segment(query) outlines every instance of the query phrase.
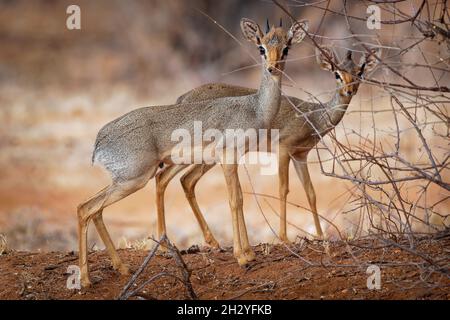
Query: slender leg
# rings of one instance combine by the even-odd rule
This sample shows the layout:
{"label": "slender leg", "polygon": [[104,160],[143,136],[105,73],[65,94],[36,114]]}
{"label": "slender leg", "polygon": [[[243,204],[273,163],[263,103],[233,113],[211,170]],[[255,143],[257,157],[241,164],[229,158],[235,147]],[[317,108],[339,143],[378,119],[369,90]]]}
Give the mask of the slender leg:
{"label": "slender leg", "polygon": [[184,190],[187,199],[202,231],[205,241],[208,245],[215,248],[219,248],[219,243],[217,242],[204,218],[197,201],[195,193],[195,188],[197,183],[205,173],[215,166],[213,165],[208,165],[205,164],[201,165],[194,165],[182,176],[180,180]]}
{"label": "slender leg", "polygon": [[316,206],[316,195],[311,181],[307,164],[307,153],[303,153],[299,155],[296,155],[293,162],[298,176],[302,182],[313,216],[317,235],[319,238],[323,238],[323,234]]}
{"label": "slender leg", "polygon": [[239,206],[241,207],[238,207],[238,217],[239,229],[241,244],[242,249],[245,257],[248,262],[253,261],[255,258],[255,254],[249,243],[247,231],[247,228],[245,222],[243,211],[243,206]]}
{"label": "slender leg", "polygon": [[[238,168],[237,164],[222,164],[229,196],[229,203],[232,214],[233,234],[233,249],[234,255],[237,259],[239,265],[244,265],[248,263],[248,258],[252,255],[248,253],[251,249],[248,244],[248,239],[240,239],[241,233],[240,228],[240,224],[244,227],[242,210],[243,202],[242,193],[238,176]],[[243,237],[247,235],[246,232],[242,232]],[[242,244],[244,244],[244,248],[242,248]]]}
{"label": "slender leg", "polygon": [[[161,239],[162,235],[166,235],[165,210],[164,201],[164,197],[165,191],[169,183],[177,174],[189,165],[171,165],[158,174],[157,174],[155,178],[156,184],[156,193],[157,215],[157,225],[158,239]],[[163,246],[160,246],[161,250],[164,251],[167,249]]]}
{"label": "slender leg", "polygon": [[290,156],[285,148],[280,148],[279,153],[278,173],[279,181],[279,187],[280,209],[280,227],[279,236],[281,240],[286,243],[290,243],[287,236],[287,229],[286,206],[287,196],[289,192],[289,170]]}
{"label": "slender leg", "polygon": [[111,258],[114,269],[119,271],[123,275],[129,275],[129,270],[127,265],[123,264],[119,256],[118,255],[113,243],[104,223],[102,215],[102,210],[100,210],[93,218],[94,223],[99,234],[106,247],[107,250]]}
{"label": "slender leg", "polygon": [[[114,182],[111,186],[107,187],[83,203],[78,206],[79,247],[79,259],[81,275],[81,284],[86,287],[90,285],[91,283],[89,276],[87,253],[87,235],[88,225],[91,219],[98,215],[106,207],[124,198],[134,192],[144,187],[150,177],[153,176],[156,170],[156,166],[153,170],[150,170],[150,175],[145,176],[132,180],[124,182]],[[110,251],[111,257],[113,252],[114,256],[113,261],[120,270],[125,271],[126,269],[123,265],[111,241],[106,229],[102,223],[98,224],[100,220],[97,217],[97,222],[100,235],[104,241],[106,240],[105,244]]]}

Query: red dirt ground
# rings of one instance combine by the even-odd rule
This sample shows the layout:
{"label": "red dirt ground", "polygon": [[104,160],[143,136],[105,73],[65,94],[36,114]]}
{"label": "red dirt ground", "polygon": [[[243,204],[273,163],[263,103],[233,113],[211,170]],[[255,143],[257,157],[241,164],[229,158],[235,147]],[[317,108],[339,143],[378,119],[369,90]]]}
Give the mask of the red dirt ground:
{"label": "red dirt ground", "polygon": [[[191,280],[194,290],[200,299],[442,299],[446,300],[450,298],[449,258],[450,234],[438,237],[418,240],[414,249],[421,257],[395,245],[382,245],[376,240],[360,240],[347,245],[342,242],[332,242],[325,246],[322,242],[304,240],[290,246],[261,244],[255,247],[257,259],[245,268],[238,266],[229,248],[221,251],[206,248],[182,251],[182,257],[192,273]],[[67,267],[78,262],[76,253],[53,252],[49,253],[11,252],[0,256],[0,272],[2,276],[0,291],[0,299],[116,299],[129,278],[120,275],[112,269],[109,258],[104,251],[90,253],[89,259],[94,285],[88,289],[70,290],[66,289]],[[147,285],[142,294],[150,299],[187,299],[188,295],[184,286],[171,277],[163,277]],[[138,279],[138,283],[162,272],[180,275],[180,271],[172,258],[161,255],[153,257],[146,269]],[[129,264],[132,272],[137,271],[148,252],[127,249],[118,251],[124,262]],[[381,290],[369,290],[366,284],[367,278],[366,269],[371,263],[381,267]],[[401,243],[402,248],[409,248],[405,243]]]}

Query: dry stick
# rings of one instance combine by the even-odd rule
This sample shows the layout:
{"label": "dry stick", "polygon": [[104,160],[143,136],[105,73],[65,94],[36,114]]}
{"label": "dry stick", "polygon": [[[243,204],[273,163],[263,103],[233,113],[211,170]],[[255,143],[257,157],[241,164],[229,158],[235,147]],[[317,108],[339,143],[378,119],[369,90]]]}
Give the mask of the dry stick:
{"label": "dry stick", "polygon": [[127,295],[127,292],[130,288],[136,281],[139,276],[144,270],[147,266],[151,259],[153,258],[157,251],[159,247],[161,242],[167,239],[166,235],[163,235],[158,242],[156,240],[156,244],[152,251],[149,253],[140,267],[133,275],[129,281],[122,290],[120,294],[119,295],[118,300],[124,300],[128,299],[130,295]]}
{"label": "dry stick", "polygon": [[252,287],[242,291],[242,292],[234,296],[227,299],[228,300],[234,300],[239,298],[248,293],[253,292],[261,288],[262,288],[275,285],[274,281],[271,281],[258,285]]}
{"label": "dry stick", "polygon": [[[394,70],[389,66],[387,66],[391,71],[403,78],[403,79],[409,83],[414,85],[414,87],[402,85],[396,85],[398,86],[406,88],[413,88],[417,90],[427,90],[430,88],[420,87],[418,86],[413,83],[408,79],[406,79],[403,75],[399,74],[396,70]],[[274,3],[281,8],[289,15],[293,18],[288,11],[285,10],[282,5],[281,5],[275,0],[273,0]],[[385,85],[387,85],[385,84],[397,86],[394,84],[389,84],[385,82],[381,82],[374,80],[368,80],[372,82]],[[410,178],[405,178],[405,181],[410,180],[416,179],[420,179],[420,177],[408,177]],[[307,35],[316,46],[318,47],[317,43],[315,42],[314,38],[307,34]],[[445,188],[446,188],[445,184],[443,184],[441,180],[437,183],[439,184]],[[414,22],[420,11],[421,10],[419,10],[414,17],[413,22]],[[354,177],[347,177],[351,179],[348,179],[354,181]],[[391,181],[386,181],[385,184],[391,183]],[[377,57],[375,58],[380,61],[382,61]],[[364,45],[364,47],[368,52],[368,50]],[[432,89],[431,91],[438,91],[433,89]],[[421,7],[422,8],[423,6],[423,2]],[[322,51],[320,47],[318,48]],[[445,89],[441,91],[446,91]],[[364,181],[360,181],[361,183]],[[326,53],[325,56],[327,57]],[[439,89],[441,89],[440,86]],[[378,181],[377,184],[379,183]]]}
{"label": "dry stick", "polygon": [[[287,224],[294,227],[294,228],[311,237],[312,238],[314,238],[314,235],[299,227],[287,220]],[[280,218],[280,215],[278,213],[269,202],[267,199],[264,199],[265,202],[269,207],[274,214],[279,218]]]}
{"label": "dry stick", "polygon": [[[382,207],[382,205],[386,206],[388,205],[383,204],[376,200],[370,197],[365,190],[366,189],[362,189],[361,191],[363,194],[365,198],[365,200],[369,200],[369,202],[373,204],[379,208],[381,212],[383,212]],[[334,174],[328,173],[324,173],[325,175],[329,175],[337,177],[342,179],[342,177],[338,175],[333,173]],[[337,141],[336,142],[339,147],[344,149],[347,148]],[[367,183],[365,183],[362,179],[361,182],[362,186],[365,186],[369,184]],[[354,182],[357,181],[359,181],[352,177],[347,177]],[[381,189],[380,191],[382,192],[386,192],[385,191]],[[400,219],[399,221],[398,219],[399,223],[401,223]],[[384,230],[380,230],[378,231],[382,231]]]}
{"label": "dry stick", "polygon": [[176,246],[175,246],[169,241],[167,241],[167,245],[172,255],[172,256],[180,269],[183,277],[183,282],[189,294],[189,295],[192,300],[197,300],[198,298],[194,290],[193,289],[191,281],[190,282],[191,271],[190,271],[182,258],[180,253]]}
{"label": "dry stick", "polygon": [[[351,181],[356,182],[362,183],[365,185],[367,185],[367,181],[359,180],[361,181],[355,181],[355,178],[348,176],[349,180],[353,180]],[[407,88],[419,89],[424,89],[424,88],[425,87],[420,87],[416,86],[412,87],[408,86],[404,86],[403,87]],[[410,20],[414,23],[415,20],[419,14],[420,10],[419,10],[414,17],[413,16]],[[392,181],[393,180],[389,179],[390,181],[383,182],[386,183],[392,183]],[[279,6],[281,6],[275,0],[274,2]],[[437,167],[438,166],[434,166],[433,167],[436,171]],[[396,178],[395,182],[399,182],[398,178],[397,180]],[[416,179],[420,177],[415,177],[412,179]],[[425,176],[424,178],[426,179],[429,177]],[[440,90],[443,89],[439,87],[438,89]],[[399,199],[400,201],[404,201],[400,198]],[[376,203],[376,200],[375,202],[373,198],[372,201]],[[446,91],[446,89],[441,90],[444,91]],[[381,164],[377,163],[378,166]],[[421,7],[423,7],[423,2]],[[381,83],[384,84],[388,84],[386,83]],[[398,86],[402,86],[402,85],[397,85]],[[406,211],[404,208],[403,211]],[[363,193],[365,193],[364,191],[363,189]],[[397,86],[396,85],[393,85],[393,86]],[[429,88],[425,88],[426,89],[428,89]],[[437,91],[434,89],[433,89],[433,90]],[[377,82],[380,83],[382,82]],[[338,175],[333,175],[336,176]],[[444,187],[445,189],[445,184]]]}
{"label": "dry stick", "polygon": [[[153,239],[157,244],[145,259],[138,271],[134,274],[130,280],[124,288],[119,296],[118,300],[126,300],[133,296],[143,296],[139,292],[148,284],[156,280],[157,279],[165,276],[174,278],[182,283],[186,288],[191,299],[196,301],[198,298],[193,289],[192,285],[190,281],[190,277],[191,273],[183,260],[179,251],[168,239],[166,235],[163,235],[159,241]],[[162,242],[168,249],[182,273],[183,278],[179,278],[178,276],[165,272],[160,273],[154,276],[147,280],[142,284],[135,290],[130,292],[127,292],[129,289],[136,281],[139,276],[147,266],[150,261],[155,255],[157,250],[161,244]]]}
{"label": "dry stick", "polygon": [[125,300],[133,296],[138,297],[142,297],[143,295],[142,291],[141,291],[145,286],[154,281],[160,278],[165,277],[171,277],[183,283],[183,281],[175,275],[166,272],[162,272],[146,280],[137,288],[131,292],[127,294],[126,298],[123,300]]}
{"label": "dry stick", "polygon": [[[380,20],[381,25],[382,24],[391,25],[400,24],[412,21],[415,26],[416,22],[414,18],[415,17],[410,17],[404,20]],[[345,16],[345,13],[340,12],[329,9],[324,8],[313,4],[308,4],[305,6],[308,6],[328,12],[337,15],[341,16]],[[362,17],[348,15],[348,19],[349,18],[360,21],[366,22],[368,18],[360,18]],[[382,4],[383,0],[378,3]],[[384,1],[385,4],[387,2],[385,1]],[[402,1],[404,0],[401,0],[398,2]],[[275,2],[274,0],[271,1]]]}
{"label": "dry stick", "polygon": [[[54,264],[49,265],[44,268],[44,270],[48,271],[49,270],[53,270],[59,267],[59,266],[68,262],[70,262],[80,259],[77,257],[72,257],[74,258],[64,259]],[[1,256],[1,251],[0,254]]]}
{"label": "dry stick", "polygon": [[428,155],[430,161],[432,165],[436,172],[436,176],[437,176],[440,182],[442,182],[442,179],[440,174],[437,168],[437,166],[432,153],[422,133],[418,127],[417,124],[408,112],[404,107],[404,106],[399,100],[396,96],[393,95],[392,97],[400,107],[404,113],[408,120],[413,126],[417,133],[422,143],[422,144],[426,151]]}
{"label": "dry stick", "polygon": [[[411,80],[407,78],[402,74],[398,71],[393,68],[389,65],[384,63],[380,58],[375,55],[373,55],[377,61],[381,63],[385,66],[394,74],[398,76],[408,83],[411,86],[407,86],[382,82],[379,82],[375,80],[366,80],[385,86],[401,86],[407,88],[419,90],[433,91],[446,92],[450,92],[450,88],[437,86],[438,87],[427,87],[419,86]],[[414,17],[411,18],[411,20],[414,24],[414,22],[421,11],[426,0],[424,0],[420,8]],[[359,41],[362,47],[369,53],[370,51],[368,47],[357,37],[354,38]],[[348,17],[346,10],[346,2],[344,2],[344,7],[345,17]],[[348,24],[349,31],[353,34],[355,34],[351,28]],[[419,42],[421,42],[425,39],[423,39]]]}
{"label": "dry stick", "polygon": [[[316,35],[315,33],[314,37],[317,37],[318,36],[317,33],[319,33],[325,19],[327,13],[325,10],[322,16],[318,27],[317,30]],[[330,5],[331,1],[332,0],[328,0],[327,4],[326,5],[326,9],[328,9]],[[321,43],[323,39],[324,38],[321,38]],[[322,34],[323,36],[323,31]]]}
{"label": "dry stick", "polygon": [[[416,84],[409,79],[405,77],[396,70],[388,65],[385,66],[392,72],[410,84],[406,85],[395,83],[381,82],[376,80],[370,79],[366,79],[365,81],[380,85],[411,89],[419,90],[423,91],[440,92],[450,92],[450,87],[442,86],[432,87],[420,86]],[[411,21],[415,26],[417,16],[421,11],[419,9],[415,16],[411,17],[406,20],[392,21],[381,21],[382,24],[398,24]],[[366,19],[357,17],[350,16],[344,13],[339,13],[331,10],[318,7],[320,9],[337,14],[350,18],[357,19],[362,21],[366,21]],[[289,16],[295,21],[295,18],[276,0],[271,0],[279,7]],[[311,35],[307,34],[307,35],[313,43],[322,53],[329,60],[330,60],[327,54],[324,54],[317,43]],[[360,40],[356,36],[355,37],[359,42]],[[340,67],[336,69],[341,70]],[[336,66],[332,63],[335,68]]]}
{"label": "dry stick", "polygon": [[[330,220],[320,214],[318,214],[320,218],[324,220],[334,227],[337,232],[340,239],[344,241],[344,238],[340,232],[339,228]],[[254,192],[242,192],[245,194],[251,194],[255,196],[255,197],[259,196],[267,198],[271,198],[273,199],[280,200],[280,198],[278,197],[262,193],[257,193],[253,191]],[[306,210],[312,213],[311,209],[310,209],[289,201],[286,201],[286,203],[298,208]],[[305,231],[291,223],[287,222],[291,225],[309,235],[311,235],[311,233]],[[270,206],[276,215],[279,217],[279,213],[277,212]]]}
{"label": "dry stick", "polygon": [[381,239],[382,242],[398,247],[398,248],[418,257],[419,257],[431,265],[437,268],[436,272],[437,271],[444,274],[445,275],[450,275],[450,271],[438,265],[432,258],[427,255],[423,254],[412,249],[401,245],[393,241],[386,239]]}

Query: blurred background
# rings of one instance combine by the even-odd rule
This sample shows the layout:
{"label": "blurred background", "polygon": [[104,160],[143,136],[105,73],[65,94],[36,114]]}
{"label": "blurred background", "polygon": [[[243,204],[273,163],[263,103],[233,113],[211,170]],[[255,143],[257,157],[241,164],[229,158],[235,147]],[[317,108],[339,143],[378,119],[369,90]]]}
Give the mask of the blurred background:
{"label": "blurred background", "polygon": [[[109,175],[101,168],[91,166],[91,155],[97,131],[106,123],[135,108],[152,105],[174,103],[178,96],[195,87],[210,82],[224,82],[256,88],[259,83],[260,70],[250,55],[259,60],[258,50],[243,39],[238,25],[241,17],[248,17],[264,25],[266,17],[276,25],[282,16],[287,26],[289,18],[269,0],[192,0],[188,1],[176,0],[83,0],[72,1],[42,0],[0,0],[0,233],[6,234],[10,248],[21,250],[76,250],[77,205],[109,183]],[[317,33],[316,40],[321,44],[333,46],[342,58],[347,49],[359,50],[349,35],[348,22],[354,32],[373,36],[363,38],[367,43],[385,46],[384,55],[406,48],[415,41],[415,33],[410,24],[383,25],[381,30],[368,30],[364,20],[347,20],[340,14],[329,14],[323,17],[325,1],[310,1],[315,6],[306,6],[300,1],[285,1],[294,16],[310,20],[310,33]],[[391,131],[396,125],[390,113],[372,113],[364,111],[390,109],[389,96],[375,86],[363,84],[351,104],[344,120],[335,130],[336,138],[344,143],[359,144],[358,139],[346,139],[347,133],[353,130],[364,136],[373,136],[375,123],[379,140],[388,149],[394,138]],[[128,242],[139,241],[156,234],[155,181],[151,180],[148,186],[105,210],[104,217],[115,243],[125,238]],[[322,161],[330,157],[325,150],[310,152],[310,170],[317,194],[319,213],[340,227],[342,232],[351,236],[359,207],[352,200],[352,183],[322,175],[317,155],[323,152]],[[284,92],[305,99],[311,99],[310,94],[316,95],[319,100],[328,101],[335,87],[334,76],[320,69],[315,62],[313,45],[309,39],[290,52],[286,71],[291,79],[284,81]],[[197,197],[206,219],[220,243],[231,246],[232,232],[226,189],[220,168],[216,167],[202,179],[197,188]],[[169,236],[180,248],[204,242],[177,177],[169,186],[166,193],[166,210]],[[245,214],[252,244],[277,241],[272,229],[278,231],[278,202],[274,199],[245,194]],[[414,68],[403,69],[403,74],[413,78],[421,85],[449,85],[447,45],[425,42],[417,49],[402,56],[409,64],[420,63],[439,64],[445,72],[440,72],[437,81],[434,75]],[[288,201],[300,206],[288,205],[289,235],[291,239],[315,231],[311,213],[300,207],[308,207],[306,197],[292,166]],[[249,174],[241,167],[240,176],[244,191],[260,193],[277,197],[278,183],[276,176],[260,176],[258,166],[247,166]],[[448,145],[439,140],[438,130],[445,135],[449,125],[438,124],[430,128],[424,128],[423,133],[436,148],[436,157],[443,157],[448,151]],[[441,201],[434,209],[449,213],[448,191],[431,186],[424,202],[433,203]],[[406,138],[401,146],[405,156],[413,160],[420,156],[420,142],[412,130],[405,130]],[[66,7],[75,3],[81,7],[81,30],[67,30],[66,25]],[[347,1],[348,14],[366,18],[369,1]],[[398,4],[398,9],[411,14],[421,1],[408,1]],[[378,70],[372,77],[389,81],[397,80],[388,70]],[[328,8],[339,13],[343,10],[341,1],[331,1]],[[91,227],[91,244],[103,245]],[[396,17],[395,13],[383,11],[383,20]],[[394,57],[388,62],[399,69],[398,58]],[[323,225],[331,236],[334,232],[324,220]],[[334,163],[323,161],[324,169],[329,168]],[[228,35],[223,29],[235,36],[243,46]],[[414,185],[407,195],[414,198]],[[448,171],[443,171],[443,177],[448,180]],[[407,121],[398,124],[407,128]]]}

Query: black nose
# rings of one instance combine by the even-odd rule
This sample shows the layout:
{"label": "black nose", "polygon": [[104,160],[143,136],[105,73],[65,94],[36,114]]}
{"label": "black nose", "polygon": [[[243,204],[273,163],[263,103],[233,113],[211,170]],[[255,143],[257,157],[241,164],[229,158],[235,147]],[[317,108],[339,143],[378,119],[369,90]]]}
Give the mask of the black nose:
{"label": "black nose", "polygon": [[273,68],[271,67],[269,67],[268,70],[269,73],[272,73],[273,72]]}

